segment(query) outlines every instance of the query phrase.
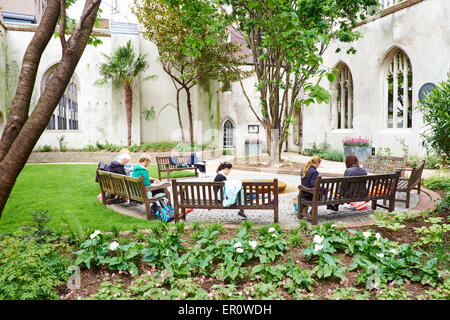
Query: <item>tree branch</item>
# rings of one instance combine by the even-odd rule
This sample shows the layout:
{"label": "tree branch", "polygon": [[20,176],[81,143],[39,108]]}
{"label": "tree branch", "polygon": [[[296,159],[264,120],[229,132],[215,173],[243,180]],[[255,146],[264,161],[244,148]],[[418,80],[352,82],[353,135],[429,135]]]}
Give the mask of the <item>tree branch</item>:
{"label": "tree branch", "polygon": [[59,32],[59,36],[61,43],[63,55],[65,53],[68,46],[68,44],[65,38],[66,22],[66,13],[65,0],[60,0],[60,16],[61,16]]}

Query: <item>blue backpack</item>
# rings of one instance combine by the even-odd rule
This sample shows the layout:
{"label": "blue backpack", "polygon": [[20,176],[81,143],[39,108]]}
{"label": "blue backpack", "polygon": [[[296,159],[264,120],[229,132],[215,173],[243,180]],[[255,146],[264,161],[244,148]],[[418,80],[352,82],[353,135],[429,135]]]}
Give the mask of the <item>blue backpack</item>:
{"label": "blue backpack", "polygon": [[175,219],[174,209],[170,204],[169,200],[167,198],[163,197],[163,198],[153,203],[151,209],[154,214],[159,218],[157,219],[167,222],[169,222]]}

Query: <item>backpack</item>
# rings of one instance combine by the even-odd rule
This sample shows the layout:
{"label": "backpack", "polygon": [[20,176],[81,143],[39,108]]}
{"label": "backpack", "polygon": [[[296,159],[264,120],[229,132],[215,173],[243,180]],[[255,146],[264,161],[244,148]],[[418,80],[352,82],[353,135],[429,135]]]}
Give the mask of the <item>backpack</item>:
{"label": "backpack", "polygon": [[151,207],[151,212],[152,212],[159,218],[157,219],[167,222],[169,222],[175,219],[174,209],[170,204],[169,200],[164,197],[159,200],[153,203]]}
{"label": "backpack", "polygon": [[[98,169],[102,171],[107,171],[108,173],[109,169],[109,165],[108,164],[103,162],[104,161],[100,161],[97,168]],[[96,182],[98,182],[98,177],[96,173],[95,183]]]}

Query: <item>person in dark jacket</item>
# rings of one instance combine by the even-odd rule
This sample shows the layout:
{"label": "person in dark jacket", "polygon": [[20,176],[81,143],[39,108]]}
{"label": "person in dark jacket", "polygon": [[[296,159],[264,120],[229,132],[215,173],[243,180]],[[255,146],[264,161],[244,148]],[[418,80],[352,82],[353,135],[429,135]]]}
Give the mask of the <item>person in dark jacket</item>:
{"label": "person in dark jacket", "polygon": [[124,167],[130,160],[130,155],[126,153],[125,153],[121,155],[118,161],[114,161],[110,163],[109,168],[109,172],[116,173],[124,175],[126,175],[126,172]]}
{"label": "person in dark jacket", "polygon": [[[344,173],[344,176],[366,176],[367,174],[366,170],[365,169],[360,167],[359,165],[359,161],[356,155],[350,154],[345,158],[346,169]],[[354,186],[354,188],[358,188],[359,189],[362,196],[366,194],[366,188],[364,184],[359,185],[361,186]],[[347,189],[347,193],[353,192],[352,191],[352,189],[349,184],[346,189]],[[345,195],[348,196],[352,196],[349,194]],[[359,183],[357,182],[352,182],[355,183]]]}
{"label": "person in dark jacket", "polygon": [[[301,184],[308,188],[314,188],[316,180],[319,174],[317,168],[319,168],[322,159],[318,156],[313,156],[308,162],[305,167],[301,172]],[[306,200],[312,200],[313,195],[308,192],[304,192],[303,195]],[[338,204],[334,205],[327,205],[327,209],[330,209],[334,211],[338,211]],[[303,210],[307,210],[307,207],[303,207]]]}
{"label": "person in dark jacket", "polygon": [[356,155],[350,154],[345,158],[346,169],[344,173],[344,176],[363,176],[367,175],[367,174],[366,170],[360,167],[359,161]]}
{"label": "person in dark jacket", "polygon": [[[214,179],[214,182],[223,182],[227,180],[227,176],[231,173],[232,164],[227,162],[222,162],[224,163],[220,163],[219,167],[217,168],[216,173],[217,173]],[[246,220],[249,219],[241,208],[237,214]],[[214,191],[217,193],[218,189]]]}

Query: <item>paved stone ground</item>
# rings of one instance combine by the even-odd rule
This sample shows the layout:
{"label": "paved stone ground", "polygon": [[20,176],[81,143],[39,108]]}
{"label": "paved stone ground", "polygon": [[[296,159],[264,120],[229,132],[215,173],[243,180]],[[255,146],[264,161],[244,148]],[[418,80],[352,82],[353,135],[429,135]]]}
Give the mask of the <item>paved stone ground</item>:
{"label": "paved stone ground", "polygon": [[[345,208],[342,204],[337,213],[326,209],[326,206],[319,207],[319,223],[330,221],[341,222],[345,224],[369,224],[371,220],[370,215],[375,211],[369,210],[356,212]],[[215,210],[197,209],[187,214],[186,222],[191,223],[196,221],[207,223],[219,222],[224,224],[239,225],[243,219],[237,214],[237,210]],[[279,223],[284,226],[297,226],[299,221],[293,206],[292,200],[297,196],[298,191],[279,195]],[[273,223],[273,210],[245,210],[250,221],[257,225],[268,224]],[[113,210],[139,218],[145,218],[145,210],[144,205],[130,206],[127,204],[110,205]],[[274,175],[264,173],[233,170],[229,179],[236,179],[240,180],[252,178],[265,179],[273,179]],[[298,176],[277,174],[278,179],[285,182],[290,186],[296,187],[300,182]],[[419,197],[415,191],[411,192],[410,208],[414,208],[419,203]],[[212,181],[214,177],[212,174],[205,178],[183,178],[184,181]],[[396,202],[395,210],[402,211],[407,210],[404,203],[400,202]],[[405,199],[405,193],[397,193],[397,198],[401,199]]]}

